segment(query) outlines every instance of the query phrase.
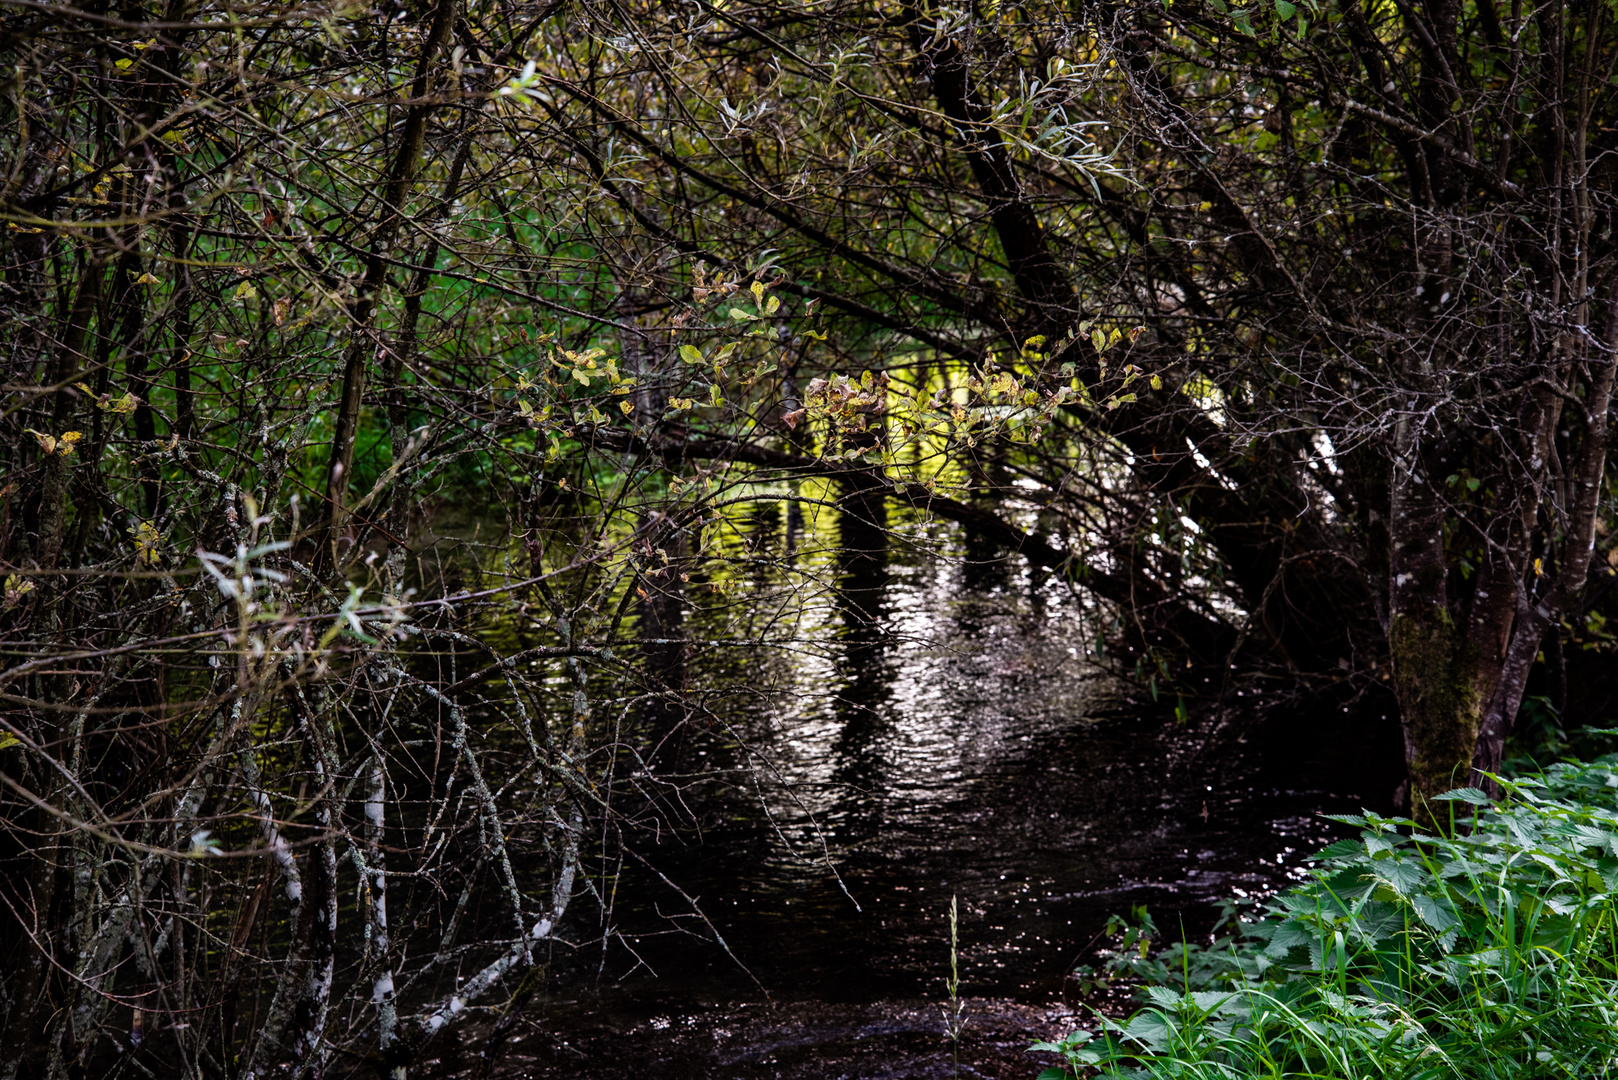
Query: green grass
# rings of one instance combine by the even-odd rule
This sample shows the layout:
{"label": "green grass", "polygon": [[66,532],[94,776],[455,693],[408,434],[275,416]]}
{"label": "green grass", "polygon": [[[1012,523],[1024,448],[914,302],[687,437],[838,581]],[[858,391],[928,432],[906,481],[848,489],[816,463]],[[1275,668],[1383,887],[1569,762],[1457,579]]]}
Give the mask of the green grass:
{"label": "green grass", "polygon": [[1143,1007],[1123,1023],[1103,1018],[1057,1043],[1036,1044],[1066,1062],[1041,1074],[1041,1080],[1090,1075],[1148,1078],[1492,1078],[1618,1078],[1618,755],[1585,764],[1557,764],[1538,777],[1507,782],[1508,798],[1497,807],[1473,789],[1449,793],[1450,825],[1432,836],[1406,820],[1369,814],[1337,818],[1360,829],[1359,839],[1340,841],[1319,854],[1311,880],[1244,912],[1229,907],[1224,936],[1207,947],[1183,943],[1151,956],[1149,922],[1115,923],[1122,936],[1100,975],[1141,980]]}

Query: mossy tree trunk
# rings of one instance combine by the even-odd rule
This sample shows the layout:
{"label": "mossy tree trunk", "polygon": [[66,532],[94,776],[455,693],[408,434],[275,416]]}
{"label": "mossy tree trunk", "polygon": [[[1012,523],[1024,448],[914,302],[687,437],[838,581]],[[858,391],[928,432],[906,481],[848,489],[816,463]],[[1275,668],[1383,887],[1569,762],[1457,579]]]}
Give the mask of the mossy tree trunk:
{"label": "mossy tree trunk", "polygon": [[1583,355],[1546,357],[1549,371],[1587,371],[1588,380],[1569,379],[1578,392],[1553,394],[1548,377],[1522,391],[1515,432],[1500,441],[1509,478],[1490,494],[1487,514],[1463,514],[1446,490],[1454,485],[1451,463],[1479,450],[1444,437],[1436,421],[1402,420],[1391,477],[1386,625],[1393,689],[1400,706],[1408,774],[1408,804],[1419,821],[1431,818],[1430,798],[1452,788],[1474,784],[1498,794],[1494,779],[1532,667],[1546,635],[1579,601],[1590,569],[1609,432],[1608,413],[1614,378],[1613,342],[1618,339],[1618,295],[1603,297],[1600,342]]}

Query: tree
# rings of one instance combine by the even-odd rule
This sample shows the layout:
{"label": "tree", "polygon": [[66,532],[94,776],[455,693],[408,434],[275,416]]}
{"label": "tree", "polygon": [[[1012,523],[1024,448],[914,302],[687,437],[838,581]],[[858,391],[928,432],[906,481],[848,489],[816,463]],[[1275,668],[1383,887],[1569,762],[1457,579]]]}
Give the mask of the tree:
{"label": "tree", "polygon": [[[684,564],[725,604],[743,565],[687,542],[746,480],[717,466],[680,487],[649,452],[610,444],[634,437],[637,381],[603,345],[617,344],[615,221],[596,217],[579,162],[554,131],[516,122],[504,89],[534,54],[560,69],[597,62],[603,46],[540,9],[443,3],[410,9],[128,4],[114,11],[8,5],[0,33],[8,84],[0,212],[9,402],[0,431],[5,458],[3,738],[4,984],[0,1076],[98,1072],[123,1053],[183,1076],[314,1076],[364,1060],[399,1078],[454,1026],[509,1010],[559,941],[598,931],[578,914],[579,894],[610,916],[615,869],[678,810],[673,778],[646,769],[640,714],[681,701],[653,659],[636,656],[640,598],[680,592]],[[733,335],[708,376],[666,381],[669,415],[746,410],[763,337]]]}
{"label": "tree", "polygon": [[[704,715],[683,674],[682,620],[700,607],[734,617],[738,642],[785,644],[791,619],[753,620],[749,558],[717,541],[740,506],[835,504],[877,526],[883,501],[904,500],[1062,575],[1108,604],[1125,669],[1190,700],[1239,664],[1360,690],[1388,685],[1402,712],[1413,803],[1496,763],[1546,635],[1596,632],[1589,577],[1613,507],[1606,463],[1614,344],[1612,10],[1595,2],[1503,14],[1486,0],[1436,4],[983,6],[589,3],[531,9],[501,1],[358,7],[187,4],[51,9],[16,0],[0,24],[6,83],[0,211],[9,407],[0,421],[4,479],[4,900],[20,933],[6,956],[5,1075],[63,1075],[131,1044],[187,1074],[310,1074],[369,1053],[398,1076],[447,1028],[510,1003],[585,893],[606,909],[614,866],[640,857],[638,826],[679,815],[660,731]],[[803,602],[814,584],[790,568],[777,609]]]}
{"label": "tree", "polygon": [[632,145],[639,158],[623,180],[602,170],[597,181],[666,253],[675,295],[677,255],[724,268],[767,246],[798,294],[821,305],[841,347],[913,388],[954,387],[963,404],[991,405],[990,378],[998,370],[1047,395],[1076,376],[1061,422],[1027,448],[956,426],[937,453],[977,471],[996,463],[1035,483],[1042,512],[1065,519],[1059,561],[1134,618],[1145,652],[1172,645],[1222,669],[1232,647],[1306,675],[1347,669],[1367,682],[1389,681],[1403,718],[1412,800],[1496,768],[1542,641],[1566,619],[1583,624],[1594,542],[1612,507],[1605,483],[1613,338],[1610,70],[1618,38],[1601,3],[1503,14],[1491,4],[1272,6],[1237,10],[1210,3],[926,9],[846,4],[787,14],[766,3],[708,10],[693,24],[681,8],[589,9],[619,32],[621,62],[643,65],[647,88],[628,110],[570,79],[539,76],[558,115],[568,102],[596,125],[568,128],[577,145]]}

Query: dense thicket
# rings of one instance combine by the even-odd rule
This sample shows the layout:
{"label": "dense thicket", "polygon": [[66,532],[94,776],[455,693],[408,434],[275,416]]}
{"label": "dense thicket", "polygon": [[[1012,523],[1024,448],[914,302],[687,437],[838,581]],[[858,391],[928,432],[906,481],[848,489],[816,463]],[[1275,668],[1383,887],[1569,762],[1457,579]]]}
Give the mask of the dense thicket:
{"label": "dense thicket", "polygon": [[[1415,802],[1496,761],[1531,677],[1552,688],[1565,645],[1603,655],[1613,348],[1614,9],[1602,1],[1503,11],[1487,0],[1230,9],[1220,0],[1166,5],[514,4],[51,6],[8,0],[0,10],[4,348],[4,723],[6,967],[3,1074],[67,1075],[136,1045],[189,1076],[410,1066],[441,1030],[512,996],[579,894],[610,910],[613,866],[641,857],[635,829],[680,815],[662,737],[706,707],[683,675],[690,649],[790,643],[814,574],[735,543],[736,517],[759,505],[831,506],[878,524],[884,500],[921,506],[1088,589],[1137,676],[1192,700],[1236,661],[1398,700]],[[697,609],[724,633],[694,644],[681,628]]]}

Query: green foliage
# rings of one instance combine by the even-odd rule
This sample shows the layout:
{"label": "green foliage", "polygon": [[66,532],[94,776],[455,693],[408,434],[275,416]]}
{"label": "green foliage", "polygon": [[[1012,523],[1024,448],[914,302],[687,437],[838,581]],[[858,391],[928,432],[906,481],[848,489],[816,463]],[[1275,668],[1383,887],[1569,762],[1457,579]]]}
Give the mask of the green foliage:
{"label": "green foliage", "polygon": [[1130,1077],[1599,1077],[1618,1073],[1618,779],[1618,755],[1587,764],[1557,764],[1538,777],[1504,782],[1508,799],[1498,807],[1473,788],[1442,796],[1451,813],[1441,836],[1422,833],[1408,820],[1366,813],[1336,819],[1360,828],[1359,838],[1337,842],[1318,855],[1312,880],[1264,903],[1245,918],[1226,908],[1228,933],[1207,946],[1181,944],[1154,958],[1146,954],[1155,927],[1144,910],[1109,925],[1120,948],[1108,955],[1100,976],[1140,978],[1144,1007],[1122,1024],[1108,1019],[1033,1049],[1061,1054],[1066,1066],[1045,1070],[1043,1080],[1075,1075]]}

